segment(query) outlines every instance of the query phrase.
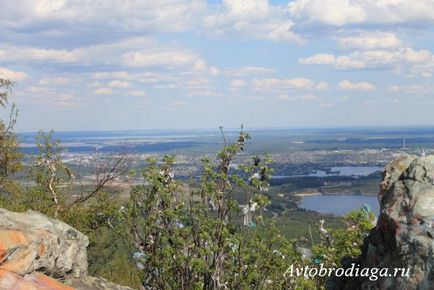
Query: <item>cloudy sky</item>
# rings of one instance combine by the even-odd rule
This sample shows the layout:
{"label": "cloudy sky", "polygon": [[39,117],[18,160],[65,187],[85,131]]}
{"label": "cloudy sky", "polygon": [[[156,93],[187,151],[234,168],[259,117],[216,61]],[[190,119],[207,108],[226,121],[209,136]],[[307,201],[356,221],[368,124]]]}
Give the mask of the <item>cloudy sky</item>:
{"label": "cloudy sky", "polygon": [[291,1],[269,0],[108,0],[104,1],[82,0],[0,0],[0,77],[16,81],[12,99],[20,109],[19,131],[32,131],[41,129],[70,130],[88,130],[214,128],[220,125],[236,127],[242,122],[248,127],[301,127],[407,125],[434,125],[434,0],[295,0]]}

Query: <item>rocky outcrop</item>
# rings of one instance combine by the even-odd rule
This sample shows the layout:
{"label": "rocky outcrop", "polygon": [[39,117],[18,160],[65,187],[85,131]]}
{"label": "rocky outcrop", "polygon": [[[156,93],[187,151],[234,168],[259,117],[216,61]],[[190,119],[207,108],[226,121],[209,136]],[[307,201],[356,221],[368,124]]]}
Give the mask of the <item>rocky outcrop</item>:
{"label": "rocky outcrop", "polygon": [[[388,268],[388,277],[381,277],[376,281],[371,281],[367,278],[350,278],[331,279],[327,285],[327,289],[378,289],[391,290],[395,289],[406,290],[418,289],[423,290],[434,289],[434,156],[422,157],[415,157],[407,156],[399,159],[386,166],[383,176],[379,197],[381,208],[376,227],[370,232],[369,236],[365,239],[361,257],[356,261],[345,261],[348,265],[355,262],[362,268]],[[394,275],[395,268],[399,273]]]}
{"label": "rocky outcrop", "polygon": [[43,290],[102,289],[125,290],[129,288],[116,285],[108,282],[101,278],[87,277],[87,253],[86,249],[89,242],[86,236],[63,222],[49,218],[35,211],[28,211],[24,213],[11,212],[0,208],[0,290],[12,289],[21,290]]}
{"label": "rocky outcrop", "polygon": [[110,282],[103,278],[99,278],[88,276],[83,276],[85,277],[67,279],[66,283],[69,285],[73,287],[73,289],[82,290],[100,289],[119,290],[132,290],[131,288],[123,286],[118,285],[114,283]]}

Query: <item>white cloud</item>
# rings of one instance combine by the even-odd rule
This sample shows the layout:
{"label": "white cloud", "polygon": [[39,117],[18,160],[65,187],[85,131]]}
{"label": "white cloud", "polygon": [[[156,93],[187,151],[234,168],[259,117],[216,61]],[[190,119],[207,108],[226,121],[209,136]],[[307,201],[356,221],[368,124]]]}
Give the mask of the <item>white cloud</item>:
{"label": "white cloud", "polygon": [[243,87],[247,84],[246,83],[245,81],[240,79],[235,79],[237,80],[232,80],[230,84],[230,87],[234,88],[238,88]]}
{"label": "white cloud", "polygon": [[61,86],[66,85],[70,83],[70,81],[68,78],[64,77],[51,77],[49,78],[48,77],[40,79],[39,84],[40,85],[44,86],[51,85]]}
{"label": "white cloud", "polygon": [[[11,45],[0,46],[0,63],[12,63],[27,64],[30,62],[43,65],[51,64],[58,65],[85,66],[92,68],[97,66],[126,67],[141,68],[146,67],[153,68],[162,67],[167,69],[181,66],[200,71],[205,71],[209,74],[215,75],[219,73],[218,68],[214,67],[209,67],[203,59],[197,54],[175,46],[161,43],[150,38],[140,37],[127,38],[120,41],[100,44],[71,49],[50,49],[31,47],[9,46]],[[118,70],[120,71],[96,73],[93,78],[99,79],[104,78],[121,79],[127,79],[131,73],[124,70]]]}
{"label": "white cloud", "polygon": [[336,57],[333,55],[331,54],[319,53],[307,58],[300,59],[299,62],[300,63],[306,65],[331,65],[336,63]]}
{"label": "white cloud", "polygon": [[125,88],[131,86],[129,85],[131,84],[126,81],[118,80],[113,80],[108,83],[108,87],[113,88]]}
{"label": "white cloud", "polygon": [[363,68],[367,65],[361,61],[351,57],[343,55],[344,56],[335,56],[331,54],[320,53],[314,55],[310,57],[300,59],[298,63],[305,65],[331,65],[338,69],[346,69]]}
{"label": "white cloud", "polygon": [[135,96],[146,96],[146,92],[143,90],[135,90],[137,91],[132,91],[131,90],[130,95]]}
{"label": "white cloud", "polygon": [[434,68],[434,55],[428,50],[415,50],[411,48],[398,48],[400,49],[386,50],[379,50],[357,51],[350,54],[337,56],[323,53],[314,55],[310,57],[300,59],[298,63],[305,65],[330,65],[337,69],[350,69],[373,68],[377,68],[388,67],[394,69],[398,69],[402,66],[408,66],[411,72],[415,74],[427,76],[431,75]]}
{"label": "white cloud", "polygon": [[53,29],[62,24],[72,30],[76,27],[85,27],[89,30],[91,29],[117,31],[134,31],[151,30],[181,32],[187,29],[197,22],[198,16],[204,13],[206,2],[202,0],[181,1],[173,0],[145,1],[136,0],[128,1],[119,0],[101,1],[69,0],[23,0],[16,2],[8,2],[2,3],[2,9],[0,13],[0,23],[3,28],[19,28],[30,27],[35,23],[43,24],[46,29]]}
{"label": "white cloud", "polygon": [[283,101],[289,102],[306,101],[312,101],[317,99],[317,96],[311,94],[307,95],[290,96],[286,94],[282,94],[277,96],[277,99]]}
{"label": "white cloud", "polygon": [[221,11],[204,17],[204,28],[211,33],[219,35],[237,33],[247,38],[253,38],[274,41],[287,41],[302,42],[301,37],[290,30],[294,23],[286,16],[286,7],[274,5],[269,5],[268,0],[237,0],[239,1],[223,0]]}
{"label": "white cloud", "polygon": [[124,64],[131,67],[149,67],[166,66],[171,67],[178,66],[182,66],[201,65],[202,59],[197,55],[189,52],[173,51],[157,51],[153,52],[141,51],[137,51],[135,52],[129,52],[123,55],[122,58]]}
{"label": "white cloud", "polygon": [[339,39],[338,42],[341,47],[345,49],[363,49],[367,50],[378,49],[384,49],[397,48],[402,47],[403,44],[399,38],[395,34],[391,33],[378,31],[372,32],[364,32],[357,36],[344,37]]}
{"label": "white cloud", "polygon": [[93,74],[93,78],[98,79],[121,79],[125,80],[126,79],[130,79],[131,75],[128,71],[116,71],[114,72],[97,72]]}
{"label": "white cloud", "polygon": [[393,85],[387,88],[386,92],[399,93],[414,95],[431,95],[434,90],[434,85],[427,83],[423,84],[415,84],[397,85]]}
{"label": "white cloud", "polygon": [[16,98],[17,103],[21,106],[42,106],[46,108],[63,109],[68,109],[81,107],[80,106],[79,98],[73,93],[56,88],[40,86],[31,86],[24,90],[16,92],[17,100]]}
{"label": "white cloud", "polygon": [[246,97],[246,100],[258,102],[262,102],[266,100],[266,98],[262,96],[258,96],[255,95],[251,96]]}
{"label": "white cloud", "polygon": [[102,87],[104,88],[99,88],[94,91],[94,94],[101,95],[109,95],[113,93],[113,90],[110,88]]}
{"label": "white cloud", "polygon": [[264,67],[252,66],[246,66],[244,67],[227,69],[225,73],[229,76],[232,76],[241,77],[253,75],[263,75],[272,74],[276,72],[277,72],[277,70],[273,68]]}
{"label": "white cloud", "polygon": [[255,90],[276,90],[299,89],[323,89],[327,87],[327,84],[323,82],[317,84],[310,79],[304,78],[283,79],[271,78],[267,78],[263,79],[257,79],[253,80],[253,86]]}
{"label": "white cloud", "polygon": [[24,62],[28,61],[43,62],[47,62],[68,63],[77,62],[80,58],[77,50],[71,51],[66,50],[50,49],[37,48],[27,47],[18,47],[12,46],[5,49],[0,49],[0,62]]}
{"label": "white cloud", "polygon": [[324,82],[320,82],[316,85],[316,89],[320,90],[324,90],[328,88],[328,83]]}
{"label": "white cloud", "polygon": [[255,18],[259,19],[267,17],[269,13],[270,8],[267,0],[241,0],[235,1],[227,0],[223,0],[223,6],[227,9],[227,13],[231,16],[236,17],[242,19],[248,19]]}
{"label": "white cloud", "polygon": [[111,72],[98,72],[92,74],[92,78],[99,80],[121,80],[130,82],[134,81],[147,84],[154,84],[162,82],[172,82],[176,80],[176,77],[171,76],[166,74],[154,72],[142,72],[136,73],[138,72],[118,71],[113,71]]}
{"label": "white cloud", "polygon": [[371,91],[376,89],[376,87],[372,84],[368,82],[351,82],[347,80],[344,80],[339,83],[339,88],[345,90],[362,90]]}
{"label": "white cloud", "polygon": [[211,76],[215,76],[220,74],[220,69],[216,68],[218,67],[212,66],[209,69],[209,73]]}
{"label": "white cloud", "polygon": [[23,72],[15,71],[2,67],[0,67],[0,78],[12,80],[10,81],[22,81],[28,78],[28,76],[27,74]]}
{"label": "white cloud", "polygon": [[27,92],[34,94],[49,94],[51,93],[51,89],[47,87],[40,87],[32,86],[27,88]]}
{"label": "white cloud", "polygon": [[349,0],[296,0],[289,3],[289,12],[296,20],[298,24],[311,26],[316,25],[324,25],[341,27],[347,25],[354,25],[391,24],[400,25],[426,24],[434,22],[434,2],[431,0],[419,0],[415,1],[401,0],[359,0],[355,1]]}

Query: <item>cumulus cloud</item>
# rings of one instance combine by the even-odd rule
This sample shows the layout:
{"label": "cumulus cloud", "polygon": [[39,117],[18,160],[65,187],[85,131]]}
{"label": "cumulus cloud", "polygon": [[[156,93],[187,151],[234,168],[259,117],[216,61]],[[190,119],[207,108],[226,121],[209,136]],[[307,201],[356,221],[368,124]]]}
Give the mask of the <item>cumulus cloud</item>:
{"label": "cumulus cloud", "polygon": [[395,34],[387,32],[376,31],[372,32],[364,32],[357,36],[344,37],[339,39],[338,42],[341,47],[345,49],[363,49],[367,50],[378,49],[386,49],[402,47],[403,43]]}
{"label": "cumulus cloud", "polygon": [[156,51],[152,52],[148,51],[144,51],[128,52],[122,56],[123,63],[127,66],[134,67],[139,67],[174,66],[189,66],[193,65],[201,66],[203,65],[203,61],[200,57],[193,53],[187,52],[177,51],[171,50],[173,51]]}
{"label": "cumulus cloud", "polygon": [[48,77],[40,79],[39,84],[43,86],[52,85],[58,86],[67,85],[71,82],[70,81],[67,77],[51,77],[49,78]]}
{"label": "cumulus cloud", "polygon": [[277,96],[277,99],[281,101],[289,102],[306,101],[312,101],[317,99],[317,96],[311,94],[307,95],[305,95],[291,96],[286,94],[282,94]]}
{"label": "cumulus cloud", "polygon": [[230,76],[242,77],[254,75],[266,75],[275,73],[277,70],[273,68],[266,67],[252,66],[246,66],[244,67],[227,69],[226,72],[227,75]]}
{"label": "cumulus cloud", "polygon": [[392,50],[378,50],[356,51],[347,55],[342,55],[336,56],[332,54],[323,54],[325,53],[316,54],[310,57],[300,59],[298,63],[305,65],[327,65],[332,66],[337,69],[350,69],[373,68],[377,68],[388,67],[393,69],[397,69],[401,66],[408,66],[411,73],[427,76],[431,75],[434,65],[434,55],[427,49],[417,50],[410,48],[399,48]]}
{"label": "cumulus cloud", "polygon": [[[224,0],[221,4],[211,5],[204,0],[181,1],[177,0],[142,1],[138,0],[126,1],[118,0],[96,1],[72,0],[22,0],[17,3],[7,2],[3,4],[0,13],[0,25],[9,31],[21,30],[38,26],[38,30],[48,34],[69,35],[80,35],[84,30],[93,33],[104,30],[111,31],[113,36],[117,33],[158,32],[169,32],[176,33],[194,30],[214,34],[238,33],[246,38],[254,38],[275,41],[300,41],[300,36],[291,31],[293,23],[288,17],[286,7],[282,5],[272,5],[266,0]],[[61,26],[63,31],[58,31]],[[112,35],[107,35],[108,39]]]}
{"label": "cumulus cloud", "polygon": [[22,81],[28,78],[28,76],[27,74],[23,72],[15,71],[2,67],[0,67],[0,78],[12,80],[10,81]]}
{"label": "cumulus cloud", "polygon": [[247,38],[255,38],[279,42],[280,41],[288,41],[301,42],[302,38],[290,29],[294,24],[286,15],[286,8],[282,6],[270,5],[268,0],[241,0],[237,1],[223,0],[221,12],[212,13],[204,17],[203,25],[206,30],[214,34],[221,35],[235,32]]}
{"label": "cumulus cloud", "polygon": [[345,0],[296,0],[289,3],[288,8],[291,15],[300,25],[311,26],[325,25],[329,26],[340,27],[348,25],[359,25],[388,24],[401,25],[428,24],[434,22],[434,2],[430,0],[406,1],[408,0],[361,0],[357,1]]}
{"label": "cumulus cloud", "polygon": [[353,82],[346,80],[344,80],[339,83],[339,88],[345,90],[362,90],[371,91],[376,89],[376,87],[372,84],[368,82]]}
{"label": "cumulus cloud", "polygon": [[113,88],[126,88],[130,86],[130,83],[126,82],[128,81],[118,80],[113,80],[108,83],[108,87]]}
{"label": "cumulus cloud", "polygon": [[30,86],[25,90],[16,92],[16,99],[17,103],[21,106],[42,106],[46,108],[63,109],[69,109],[76,108],[80,107],[80,102],[78,97],[72,92],[71,92],[56,88],[41,86]]}
{"label": "cumulus cloud", "polygon": [[110,88],[102,87],[104,88],[99,88],[94,91],[94,94],[99,95],[109,95],[113,93],[113,90]]}
{"label": "cumulus cloud", "polygon": [[230,84],[230,87],[237,88],[238,88],[242,87],[246,85],[246,82],[245,81],[240,79],[235,79],[237,80],[232,80]]}
{"label": "cumulus cloud", "polygon": [[27,61],[44,62],[69,63],[78,61],[80,56],[77,50],[72,51],[55,49],[49,49],[29,47],[24,47],[10,46],[0,50],[0,62],[29,62]]}
{"label": "cumulus cloud", "polygon": [[263,79],[257,79],[253,80],[253,86],[255,90],[277,90],[300,89],[325,89],[327,86],[327,84],[323,82],[317,84],[313,80],[305,78],[282,79],[272,78],[267,78]]}
{"label": "cumulus cloud", "polygon": [[99,71],[101,72],[96,72],[92,74],[92,78],[95,79],[97,84],[100,84],[99,80],[119,80],[131,82],[137,82],[145,84],[155,84],[163,82],[172,82],[176,80],[176,77],[171,76],[166,73],[162,73],[149,71],[143,72],[116,71],[111,71],[103,72]]}
{"label": "cumulus cloud", "polygon": [[[214,66],[209,67],[199,54],[180,48],[173,44],[169,45],[161,43],[152,38],[144,37],[134,37],[125,39],[115,42],[105,43],[71,49],[49,49],[33,47],[5,46],[0,46],[0,63],[28,64],[30,61],[36,65],[52,65],[85,66],[89,67],[94,66],[107,66],[129,68],[165,68],[167,69],[180,66],[206,72],[211,75],[217,75],[220,71]],[[106,78],[111,75],[113,79],[126,79],[133,74],[124,70],[122,71],[102,73],[95,73],[95,78]],[[137,72],[133,75],[137,76]]]}
{"label": "cumulus cloud", "polygon": [[423,83],[421,84],[417,84],[397,85],[393,85],[387,88],[386,92],[399,93],[415,95],[431,95],[434,90],[434,85],[427,83]]}
{"label": "cumulus cloud", "polygon": [[23,0],[16,2],[8,2],[2,3],[2,9],[0,13],[0,22],[2,27],[18,29],[31,26],[36,23],[47,29],[55,29],[61,24],[68,30],[73,31],[75,27],[83,27],[92,30],[131,31],[153,30],[178,32],[184,31],[190,27],[197,21],[198,15],[202,15],[207,3],[202,0],[181,1],[173,0],[145,1],[136,0],[128,1],[117,0],[101,1],[69,0]]}
{"label": "cumulus cloud", "polygon": [[11,63],[26,63],[30,62],[44,64],[51,63],[49,64],[74,65],[118,65],[121,54],[143,47],[149,47],[155,50],[161,48],[161,44],[151,38],[141,37],[133,37],[131,38],[125,38],[120,41],[96,44],[68,49],[46,48],[11,45],[5,44],[0,46],[0,62]]}
{"label": "cumulus cloud", "polygon": [[131,91],[130,94],[132,96],[146,96],[146,92],[143,90],[134,90],[136,91]]}
{"label": "cumulus cloud", "polygon": [[332,54],[319,53],[314,55],[310,57],[300,59],[298,63],[305,65],[329,65],[333,66],[338,69],[346,69],[363,68],[367,65],[363,61],[344,55],[340,56],[336,56]]}

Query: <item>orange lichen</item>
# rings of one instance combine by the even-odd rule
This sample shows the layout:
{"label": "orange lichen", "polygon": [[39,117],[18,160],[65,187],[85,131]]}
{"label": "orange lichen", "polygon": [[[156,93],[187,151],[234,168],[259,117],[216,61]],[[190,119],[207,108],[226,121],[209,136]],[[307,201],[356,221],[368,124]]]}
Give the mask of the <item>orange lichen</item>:
{"label": "orange lichen", "polygon": [[36,272],[25,276],[24,280],[25,279],[30,282],[31,282],[36,286],[38,290],[73,290],[75,289],[71,287],[63,284],[47,276]]}
{"label": "orange lichen", "polygon": [[44,242],[42,242],[39,247],[38,255],[41,256],[43,256],[46,252],[46,248]]}
{"label": "orange lichen", "polygon": [[32,264],[36,255],[35,251],[33,251],[29,248],[25,247],[16,251],[16,253],[14,253],[13,258],[10,258],[0,265],[0,269],[9,271],[22,275],[26,273]]}
{"label": "orange lichen", "polygon": [[28,240],[23,232],[16,230],[4,230],[0,232],[0,252],[3,252],[14,247],[28,243]]}
{"label": "orange lichen", "polygon": [[47,289],[38,288],[34,286],[31,282],[25,280],[20,276],[14,273],[0,269],[0,289],[17,290],[45,290]]}

